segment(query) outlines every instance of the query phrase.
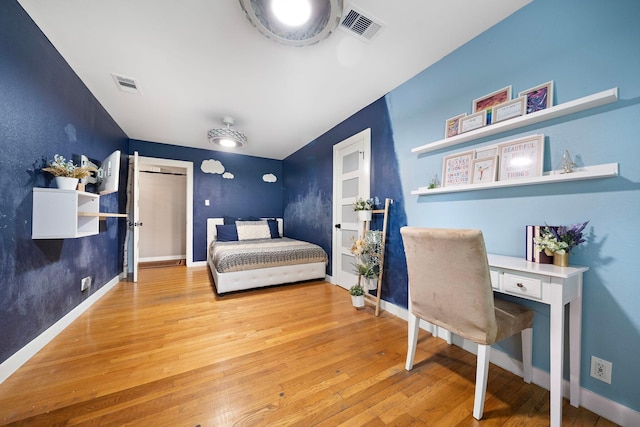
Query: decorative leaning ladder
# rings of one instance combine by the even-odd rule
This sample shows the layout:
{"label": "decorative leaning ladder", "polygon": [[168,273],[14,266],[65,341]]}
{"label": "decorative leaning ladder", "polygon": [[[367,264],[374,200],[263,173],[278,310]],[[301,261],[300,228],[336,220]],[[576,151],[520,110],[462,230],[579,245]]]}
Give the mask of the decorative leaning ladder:
{"label": "decorative leaning ladder", "polygon": [[[383,222],[380,242],[379,247],[372,256],[376,257],[378,261],[377,263],[379,267],[378,272],[376,293],[375,295],[371,294],[370,290],[366,289],[365,294],[365,301],[372,303],[375,307],[375,316],[379,316],[380,310],[381,291],[383,275],[384,259],[388,220],[389,208],[393,201],[392,199],[386,197],[385,202],[384,209],[373,210],[371,214],[383,214]],[[370,227],[370,221],[363,221],[363,230],[362,237],[366,238],[368,232]],[[358,273],[358,284],[362,285],[362,275]]]}

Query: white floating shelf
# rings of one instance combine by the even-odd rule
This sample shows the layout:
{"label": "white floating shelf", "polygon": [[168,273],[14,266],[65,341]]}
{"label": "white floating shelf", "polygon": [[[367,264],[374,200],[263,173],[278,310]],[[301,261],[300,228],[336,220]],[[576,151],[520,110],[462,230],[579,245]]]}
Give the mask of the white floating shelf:
{"label": "white floating shelf", "polygon": [[529,114],[493,124],[448,138],[414,148],[411,151],[416,154],[421,154],[442,149],[467,142],[484,137],[493,135],[537,123],[553,119],[615,102],[618,100],[618,87],[571,101]]}
{"label": "white floating shelf", "polygon": [[480,190],[542,184],[603,178],[613,177],[618,176],[618,163],[610,163],[579,168],[570,173],[565,174],[555,171],[545,172],[542,176],[533,178],[491,182],[489,183],[462,185],[430,189],[427,187],[421,187],[417,190],[411,192],[412,195],[434,195],[439,194]]}

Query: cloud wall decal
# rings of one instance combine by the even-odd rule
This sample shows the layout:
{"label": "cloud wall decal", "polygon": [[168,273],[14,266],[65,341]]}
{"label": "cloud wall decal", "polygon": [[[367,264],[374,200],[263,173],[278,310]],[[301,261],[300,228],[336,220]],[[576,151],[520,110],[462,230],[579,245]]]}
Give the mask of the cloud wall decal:
{"label": "cloud wall decal", "polygon": [[201,164],[201,168],[202,172],[212,174],[222,174],[225,172],[225,168],[220,161],[212,159],[203,160]]}
{"label": "cloud wall decal", "polygon": [[268,174],[264,174],[262,178],[264,182],[270,183],[274,183],[277,181],[277,177],[274,174],[270,173]]}
{"label": "cloud wall decal", "polygon": [[233,174],[229,172],[226,172],[221,176],[225,179],[234,179],[234,175]]}

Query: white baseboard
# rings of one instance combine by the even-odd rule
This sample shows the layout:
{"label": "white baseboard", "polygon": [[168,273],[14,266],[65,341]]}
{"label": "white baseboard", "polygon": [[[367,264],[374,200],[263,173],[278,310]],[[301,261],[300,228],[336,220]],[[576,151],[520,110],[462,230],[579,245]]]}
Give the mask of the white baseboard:
{"label": "white baseboard", "polygon": [[[580,387],[580,406],[621,426],[640,426],[640,412],[634,410],[584,388]],[[502,351],[492,348],[490,354],[490,362],[521,377],[523,376],[522,362],[512,358]],[[550,373],[534,367],[532,377],[533,383],[547,390],[550,388]],[[381,301],[381,308],[390,313],[404,320],[408,319],[408,310],[385,301]],[[452,343],[472,353],[477,355],[477,345],[458,336],[452,334]],[[569,399],[570,391],[569,381],[563,380],[563,396]],[[420,320],[420,328],[431,332],[431,324]],[[437,336],[446,340],[446,332],[439,328]]]}
{"label": "white baseboard", "polygon": [[199,267],[208,266],[207,261],[197,261],[193,262],[187,262],[187,267]]}
{"label": "white baseboard", "polygon": [[0,384],[2,383],[40,350],[97,301],[116,285],[121,279],[122,275],[118,275],[111,280],[82,302],[54,324],[34,339],[19,350],[0,365]]}
{"label": "white baseboard", "polygon": [[139,260],[140,263],[149,262],[155,262],[166,261],[179,260],[186,259],[186,255],[175,255],[171,256],[167,256],[145,257],[140,257]]}

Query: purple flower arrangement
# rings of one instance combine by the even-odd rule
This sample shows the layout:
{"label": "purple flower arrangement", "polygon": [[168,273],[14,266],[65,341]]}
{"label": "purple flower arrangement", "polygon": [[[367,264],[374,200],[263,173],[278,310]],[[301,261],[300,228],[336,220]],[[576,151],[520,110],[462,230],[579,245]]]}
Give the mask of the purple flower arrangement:
{"label": "purple flower arrangement", "polygon": [[585,235],[584,230],[589,222],[589,220],[581,224],[575,224],[568,227],[566,226],[552,227],[548,228],[550,232],[557,241],[566,243],[566,252],[571,252],[572,249],[580,244],[585,242]]}

